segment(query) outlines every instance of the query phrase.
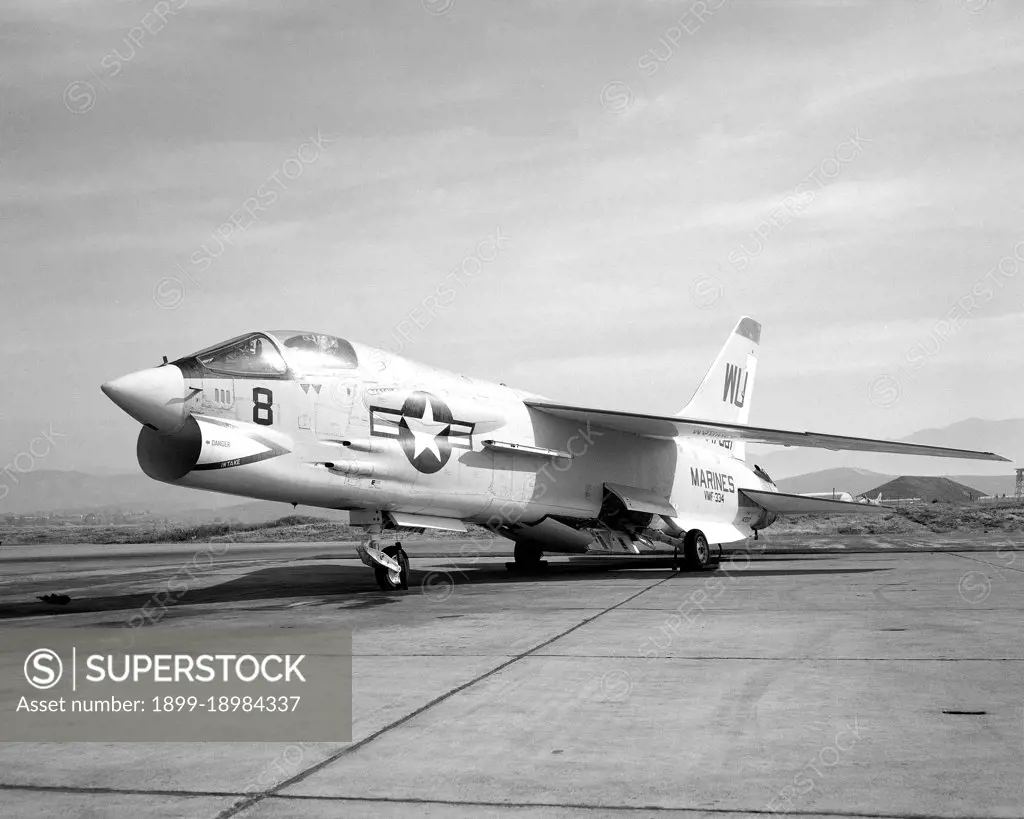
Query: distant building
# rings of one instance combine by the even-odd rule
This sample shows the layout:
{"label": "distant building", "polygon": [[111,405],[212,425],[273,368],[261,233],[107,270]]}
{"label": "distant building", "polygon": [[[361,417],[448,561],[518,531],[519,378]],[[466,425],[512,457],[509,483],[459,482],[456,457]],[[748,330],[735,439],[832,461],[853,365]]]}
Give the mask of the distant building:
{"label": "distant building", "polygon": [[974,503],[986,494],[973,488],[944,477],[924,476],[902,476],[869,491],[865,495],[875,496],[881,494],[882,503],[919,499],[929,503],[935,502],[946,503]]}

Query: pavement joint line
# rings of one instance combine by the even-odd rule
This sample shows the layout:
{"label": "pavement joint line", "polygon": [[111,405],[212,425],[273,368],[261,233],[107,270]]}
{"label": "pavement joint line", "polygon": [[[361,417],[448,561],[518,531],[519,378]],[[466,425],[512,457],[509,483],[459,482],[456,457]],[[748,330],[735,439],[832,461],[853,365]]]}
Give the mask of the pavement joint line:
{"label": "pavement joint line", "polygon": [[[752,611],[762,612],[806,614],[806,608],[772,608],[762,607],[755,609],[747,607],[720,607],[712,609],[707,609],[703,613],[707,615],[722,614],[748,614]],[[855,607],[851,603],[850,607],[844,607],[819,608],[815,610],[819,612],[825,611],[838,613],[851,612],[862,613],[869,610],[862,607]],[[631,607],[625,611],[634,612],[672,612],[677,608],[667,605],[663,607]],[[950,610],[948,606],[935,606],[915,606],[912,610],[919,611],[941,610],[946,611]],[[985,610],[971,605],[970,611]],[[1003,610],[996,608],[991,608],[988,610]],[[901,589],[896,589],[892,592],[899,592]]]}
{"label": "pavement joint line", "polygon": [[607,608],[506,661],[433,699],[408,714],[381,728],[369,736],[332,754],[327,758],[262,792],[255,794],[218,814],[214,819],[228,819],[289,787],[299,783],[342,758],[351,755],[383,735],[401,726],[454,696],[503,671],[521,660],[593,622],[597,619],[676,577],[673,572]]}
{"label": "pavement joint line", "polygon": [[[461,807],[507,808],[512,809],[547,808],[627,812],[666,812],[729,815],[802,816],[811,817],[840,817],[844,819],[954,819],[947,816],[914,813],[886,814],[844,811],[820,811],[808,810],[780,812],[761,809],[616,805],[595,805],[583,803],[537,802],[497,802],[474,800],[465,801],[408,797],[379,797],[292,795],[270,793],[266,798],[284,801],[356,802],[386,804],[437,805]],[[78,786],[52,786],[0,783],[0,791],[21,791],[78,795],[162,796],[188,798],[220,798],[244,795],[233,791],[186,791],[163,789],[127,789]]]}
{"label": "pavement joint line", "polygon": [[26,791],[40,793],[58,793],[84,795],[125,795],[187,797],[216,797],[221,798],[239,795],[235,792],[229,791],[187,791],[171,789],[115,788],[84,786],[41,785],[0,783],[0,791]]}
{"label": "pavement joint line", "polygon": [[658,657],[648,657],[628,655],[560,654],[540,654],[526,659],[548,659],[552,658],[661,661],[708,661],[813,662],[829,663],[840,662],[1024,662],[1024,658],[944,658],[940,657],[934,658],[868,657],[864,658],[848,657],[772,657],[685,655]]}
{"label": "pavement joint line", "polygon": [[654,805],[601,805],[566,802],[498,802],[478,800],[456,800],[392,797],[361,797],[293,795],[275,794],[268,797],[277,800],[340,802],[344,801],[385,804],[434,805],[441,806],[522,809],[538,808],[567,809],[610,812],[658,812],[691,813],[699,815],[713,814],[722,816],[749,815],[821,817],[840,817],[844,819],[955,819],[953,817],[930,814],[904,813],[873,813],[849,811],[794,810],[782,812],[762,808],[754,809],[706,807],[674,807]]}
{"label": "pavement joint line", "polygon": [[977,559],[961,552],[946,552],[946,554],[975,562],[989,567],[998,572],[1000,572],[1004,569],[1024,573],[1024,568],[1015,568],[1011,566],[997,566],[986,561]]}
{"label": "pavement joint line", "polygon": [[[789,657],[770,657],[715,655],[683,655],[660,657],[646,657],[639,655],[617,654],[577,654],[549,653],[533,655],[522,659],[555,658],[582,659],[688,660],[724,660],[778,662],[808,661],[813,662],[969,662],[1024,662],[1024,657],[994,658],[988,657],[947,658],[941,657],[833,657],[811,656]],[[352,654],[353,658],[394,658],[417,657],[439,658],[464,657],[517,657],[518,655],[500,652],[491,653],[428,653],[412,654],[404,653]]]}

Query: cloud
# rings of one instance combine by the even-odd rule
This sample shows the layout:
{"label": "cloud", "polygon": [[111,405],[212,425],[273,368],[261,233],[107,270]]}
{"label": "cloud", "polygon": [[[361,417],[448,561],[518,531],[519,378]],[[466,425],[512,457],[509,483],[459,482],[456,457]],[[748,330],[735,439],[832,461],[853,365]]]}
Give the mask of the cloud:
{"label": "cloud", "polygon": [[[741,313],[765,322],[765,378],[757,402],[786,418],[806,411],[811,396],[835,420],[858,420],[849,380],[901,353],[1020,239],[1021,140],[1021,21],[1002,3],[977,16],[924,4],[729,3],[647,77],[637,64],[681,14],[671,3],[462,3],[438,17],[413,4],[216,3],[192,0],[110,78],[99,64],[154,5],[44,2],[5,8],[0,70],[3,102],[2,248],[9,275],[0,307],[0,364],[9,377],[2,407],[5,417],[38,414],[28,395],[50,406],[75,405],[72,427],[84,459],[130,466],[132,452],[91,443],[91,431],[111,417],[96,382],[170,353],[188,351],[253,326],[307,326],[374,343],[407,313],[497,225],[515,241],[416,341],[411,357],[547,392],[639,408],[681,405]],[[180,310],[162,310],[153,304],[153,283],[176,272],[318,128],[333,142],[187,293]],[[874,141],[816,193],[803,214],[771,237],[710,308],[694,304],[692,281],[717,269],[856,128]],[[976,384],[977,357],[989,356],[1011,308],[992,306],[951,339],[931,371],[952,387]],[[29,368],[13,344],[38,335],[40,327],[60,327],[69,340]],[[96,86],[95,107],[75,115],[61,97],[79,79]],[[633,103],[619,114],[602,105],[601,90],[613,80],[628,84]],[[912,428],[942,416],[924,400],[893,409]],[[988,398],[959,388],[957,412],[983,415]]]}

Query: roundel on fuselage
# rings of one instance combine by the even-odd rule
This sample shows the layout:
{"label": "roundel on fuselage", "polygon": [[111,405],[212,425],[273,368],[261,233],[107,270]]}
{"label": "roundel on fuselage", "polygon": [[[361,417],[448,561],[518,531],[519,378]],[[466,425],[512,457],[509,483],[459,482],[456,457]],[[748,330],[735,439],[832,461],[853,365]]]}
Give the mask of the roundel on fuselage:
{"label": "roundel on fuselage", "polygon": [[438,397],[426,392],[415,392],[408,397],[403,404],[398,428],[400,445],[414,468],[425,474],[433,474],[444,468],[452,455],[452,444],[450,438],[454,418],[449,407]]}

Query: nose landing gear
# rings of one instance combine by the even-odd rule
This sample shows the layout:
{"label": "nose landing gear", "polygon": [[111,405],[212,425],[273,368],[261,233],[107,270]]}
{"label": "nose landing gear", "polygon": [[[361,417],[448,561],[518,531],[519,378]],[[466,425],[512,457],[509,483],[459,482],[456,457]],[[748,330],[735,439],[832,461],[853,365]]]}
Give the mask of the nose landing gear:
{"label": "nose landing gear", "polygon": [[409,559],[400,542],[394,545],[383,549],[383,554],[393,559],[400,568],[396,571],[390,568],[374,567],[374,573],[377,584],[383,591],[408,590]]}
{"label": "nose landing gear", "polygon": [[383,591],[408,590],[409,559],[400,542],[381,550],[379,540],[383,526],[376,522],[368,527],[367,540],[356,548],[362,562],[374,570],[375,581]]}

